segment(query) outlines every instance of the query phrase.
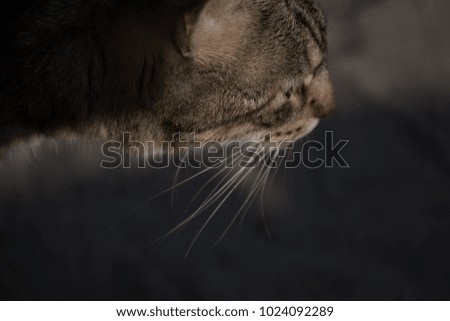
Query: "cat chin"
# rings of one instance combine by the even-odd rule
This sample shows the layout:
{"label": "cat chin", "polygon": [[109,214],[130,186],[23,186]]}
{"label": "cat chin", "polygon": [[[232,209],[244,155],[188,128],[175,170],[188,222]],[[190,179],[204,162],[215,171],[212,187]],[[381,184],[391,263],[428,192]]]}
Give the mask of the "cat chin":
{"label": "cat chin", "polygon": [[313,131],[318,125],[320,121],[320,119],[318,118],[313,118],[315,119],[311,119],[303,129],[301,133],[301,136],[296,139],[298,139],[303,137],[307,135]]}
{"label": "cat chin", "polygon": [[[286,127],[282,127],[282,129],[276,130],[269,132],[271,140],[279,143],[290,142],[294,142],[304,137],[310,133],[319,125],[320,119],[318,118],[310,118],[312,119],[305,120],[302,125],[297,125]],[[268,133],[266,132],[262,140],[265,140]]]}
{"label": "cat chin", "polygon": [[227,144],[231,142],[239,142],[243,143],[247,142],[262,143],[270,139],[270,141],[275,142],[280,144],[286,142],[293,142],[307,135],[315,129],[320,122],[320,118],[309,118],[301,121],[301,123],[289,124],[272,129],[267,129],[263,130],[254,128],[252,129],[246,128],[245,126],[231,129],[229,128],[216,128],[199,134],[195,136],[202,144],[205,144],[213,142],[217,142],[221,144]]}

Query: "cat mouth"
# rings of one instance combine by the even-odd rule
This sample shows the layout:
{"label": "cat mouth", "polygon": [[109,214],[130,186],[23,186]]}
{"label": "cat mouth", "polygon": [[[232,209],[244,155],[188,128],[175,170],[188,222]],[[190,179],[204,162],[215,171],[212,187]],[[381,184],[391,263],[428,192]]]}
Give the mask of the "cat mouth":
{"label": "cat mouth", "polygon": [[320,122],[318,118],[310,118],[312,119],[308,119],[306,124],[289,129],[283,130],[285,131],[278,130],[273,133],[273,138],[276,140],[282,140],[280,141],[286,140],[295,141],[302,138],[310,133],[318,126],[319,122]]}
{"label": "cat mouth", "polygon": [[286,142],[294,142],[304,137],[313,131],[319,123],[319,118],[310,118],[306,119],[302,119],[300,123],[296,122],[290,122],[280,127],[270,128],[265,128],[257,127],[253,124],[246,123],[241,125],[233,125],[232,127],[225,125],[208,130],[201,133],[196,132],[196,136],[200,141],[207,142],[215,141],[222,142],[239,141],[258,142],[262,143],[269,140],[278,144]]}

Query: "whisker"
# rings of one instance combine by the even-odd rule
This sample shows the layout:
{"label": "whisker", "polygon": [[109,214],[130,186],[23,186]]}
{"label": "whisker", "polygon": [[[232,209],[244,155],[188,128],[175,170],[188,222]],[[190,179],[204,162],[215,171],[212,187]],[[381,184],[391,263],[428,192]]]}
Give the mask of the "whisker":
{"label": "whisker", "polygon": [[228,199],[233,192],[237,189],[240,184],[251,172],[251,170],[248,171],[248,172],[244,174],[241,178],[236,184],[227,194],[224,198],[210,215],[194,238],[189,247],[186,253],[185,257],[187,257],[192,249],[193,246],[208,224],[219,210],[222,206]]}
{"label": "whisker", "polygon": [[205,201],[198,209],[177,225],[155,241],[158,242],[166,238],[190,222],[203,212],[217,200],[228,191],[229,187],[233,185],[233,184],[238,178],[245,168],[243,168],[237,173],[223,186],[212,196],[212,192],[208,197],[208,201]]}
{"label": "whisker", "polygon": [[[182,167],[181,168],[181,164],[178,164],[174,177],[173,181],[172,186],[175,186],[178,180],[179,175]],[[175,194],[176,188],[173,188],[171,192],[171,204],[172,212],[174,208]],[[188,150],[184,150],[185,153],[184,154],[180,159],[181,163],[185,163],[186,160],[188,156],[189,151]]]}
{"label": "whisker", "polygon": [[257,193],[260,188],[260,184],[264,179],[264,175],[260,175],[263,173],[264,169],[264,164],[260,165],[262,166],[257,176],[250,192],[244,202],[238,210],[236,214],[225,230],[221,235],[212,248],[216,247],[229,231],[232,226],[236,220],[239,216],[239,215],[245,207],[247,203],[251,204],[257,194]]}
{"label": "whisker", "polygon": [[[226,170],[228,169],[226,166],[226,161],[227,161],[231,158],[233,158],[240,153],[239,151],[227,157],[224,161],[224,167],[204,184],[203,185],[197,192],[188,204],[182,216],[185,216],[187,212],[195,200],[207,186],[219,176]],[[232,170],[228,173],[224,177],[217,185],[213,190],[213,192],[217,189],[220,184],[227,179],[230,174],[232,174]],[[242,157],[242,156],[237,160],[239,161]]]}
{"label": "whisker", "polygon": [[[199,209],[201,209],[203,206],[208,207],[224,194],[226,192],[226,188],[234,183],[234,181],[240,174],[243,170],[247,168],[248,167],[244,167],[233,176],[230,181],[229,181],[217,191],[220,186],[220,184],[226,180],[230,174],[233,174],[233,170],[236,168],[232,168],[232,169],[229,174],[226,175],[217,185],[213,190],[206,198],[202,204],[201,204]],[[237,159],[237,163],[241,161],[245,155],[242,155]],[[231,156],[235,156],[237,154],[235,154]],[[258,155],[260,155],[261,151],[260,152]]]}
{"label": "whisker", "polygon": [[[258,187],[256,190],[251,202],[247,204],[246,208],[243,212],[239,225],[241,226],[242,225],[248,211],[254,199],[257,195],[258,190],[262,190],[261,196],[262,195],[264,195],[264,190],[266,186],[267,181],[272,169],[273,160],[270,165],[262,176],[262,178],[260,182],[258,182]],[[278,155],[279,149],[278,149],[274,152],[275,155],[275,159]],[[269,152],[269,156],[273,155]]]}
{"label": "whisker", "polygon": [[284,153],[281,157],[280,155],[281,149],[279,148],[275,156],[277,159],[276,163],[276,167],[273,173],[272,177],[270,181],[269,186],[272,186],[274,182],[278,172],[281,167],[282,167],[283,161],[286,157],[286,153]]}
{"label": "whisker", "polygon": [[267,181],[269,176],[272,168],[269,165],[269,169],[267,170],[267,174],[264,181],[261,184],[260,201],[260,205],[261,215],[265,231],[269,238],[270,239],[272,239],[272,235],[269,228],[267,219],[264,208],[264,195],[266,194],[265,189],[266,191]]}
{"label": "whisker", "polygon": [[119,219],[113,223],[108,227],[109,230],[127,218],[132,214],[141,208],[155,199],[169,192],[175,188],[185,184],[190,181],[210,170],[213,167],[208,167],[200,172],[195,174],[192,176],[161,192],[146,200],[125,214]]}
{"label": "whisker", "polygon": [[[234,167],[218,184],[209,194],[199,207],[199,208],[178,224],[151,244],[154,244],[162,241],[174,233],[184,228],[189,223],[205,211],[217,201],[223,197],[223,198],[215,208],[194,238],[189,247],[185,255],[188,256],[192,248],[206,227],[223,205],[237,188],[249,175],[252,171],[252,169],[244,166],[236,172],[233,172]],[[213,176],[201,189],[202,190],[212,182],[218,175],[222,174],[226,167]],[[263,151],[262,149],[256,154],[260,157]],[[252,189],[252,194],[259,189],[254,187]],[[236,156],[239,152],[232,154],[231,157]],[[242,160],[243,155],[236,160],[238,161]],[[194,198],[198,196],[201,191],[198,191]],[[245,164],[246,165],[250,164],[250,160]],[[262,180],[262,176],[257,179]],[[225,181],[227,182],[221,186],[221,185]],[[256,185],[260,185],[259,181]],[[191,202],[188,207],[193,203]]]}
{"label": "whisker", "polygon": [[[242,167],[238,172],[233,175],[224,185],[218,188],[223,181],[230,175],[228,174],[224,177],[218,185],[207,197],[197,210],[193,213],[187,218],[167,233],[160,239],[163,239],[180,229],[181,229],[207,209],[211,206],[225,194],[226,194],[224,198],[209,217],[196,236],[190,246],[186,254],[187,256],[192,247],[204,229],[205,229],[209,222],[215,215],[229,197],[236,189],[247,177],[251,171],[246,167]],[[243,158],[243,156],[238,158],[238,161]],[[245,174],[244,172],[245,170],[249,170]],[[232,155],[233,158],[236,154],[236,153]],[[243,172],[242,176],[239,180],[239,178]],[[231,170],[230,174],[234,173]],[[256,142],[255,146],[259,144]],[[248,165],[248,161],[246,165]]]}

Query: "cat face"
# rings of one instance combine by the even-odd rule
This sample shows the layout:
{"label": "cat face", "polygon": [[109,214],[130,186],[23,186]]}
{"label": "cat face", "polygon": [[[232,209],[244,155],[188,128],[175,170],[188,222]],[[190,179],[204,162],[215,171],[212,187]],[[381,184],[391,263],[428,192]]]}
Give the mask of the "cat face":
{"label": "cat face", "polygon": [[326,65],[326,27],[324,15],[316,3],[311,0],[210,0],[203,7],[185,14],[177,29],[176,46],[167,48],[162,63],[164,73],[162,78],[160,99],[156,103],[156,111],[162,121],[162,130],[168,138],[175,133],[195,133],[201,141],[223,141],[249,139],[262,141],[268,132],[277,141],[290,141],[298,139],[308,133],[318,124],[319,120],[332,112],[335,104],[333,87],[330,81]]}
{"label": "cat face", "polygon": [[[63,137],[86,137],[104,141],[122,137],[123,132],[132,132],[133,138],[143,141],[171,141],[176,134],[187,136],[195,132],[197,140],[223,142],[241,140],[263,141],[269,132],[272,138],[279,142],[296,140],[311,131],[320,119],[334,110],[334,93],[326,67],[327,48],[325,18],[315,0],[204,0],[106,1],[100,6],[77,5],[78,1],[70,2],[49,0],[42,2],[27,15],[17,36],[17,62],[12,71],[14,80],[1,97],[12,101],[1,105],[7,117],[0,117],[0,135],[0,145],[7,145],[16,140],[36,135]],[[99,16],[94,22],[84,18],[91,16]],[[53,19],[56,11],[62,19]]]}

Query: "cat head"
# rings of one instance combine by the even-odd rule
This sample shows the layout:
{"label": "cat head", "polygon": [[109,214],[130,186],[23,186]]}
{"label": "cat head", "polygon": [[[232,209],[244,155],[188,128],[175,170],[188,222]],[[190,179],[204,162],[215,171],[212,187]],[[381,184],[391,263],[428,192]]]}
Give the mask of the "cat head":
{"label": "cat head", "polygon": [[161,62],[163,74],[159,88],[160,93],[154,109],[162,121],[161,129],[169,138],[175,133],[195,133],[201,141],[228,141],[234,139],[250,139],[260,141],[269,133],[277,141],[293,141],[309,133],[318,123],[320,119],[330,114],[335,109],[334,92],[327,69],[327,53],[326,22],[323,12],[314,0],[210,0],[200,6],[185,12],[179,20],[173,45],[166,48]]}
{"label": "cat head", "polygon": [[[156,0],[152,1],[105,1],[97,6],[78,6],[76,2],[44,1],[25,17],[24,30],[18,33],[16,68],[12,68],[15,79],[0,98],[9,102],[0,104],[6,117],[0,117],[0,145],[6,145],[23,138],[38,135],[75,138],[81,136],[103,140],[119,138],[125,132],[133,132],[133,138],[145,141],[171,141],[175,135],[188,136],[195,132],[197,140],[221,142],[242,140],[265,141],[268,133],[278,142],[295,140],[309,133],[318,123],[320,119],[334,110],[334,94],[327,70],[327,45],[325,16],[315,0]],[[98,15],[95,21],[83,18]],[[54,15],[64,17],[54,20]]]}

